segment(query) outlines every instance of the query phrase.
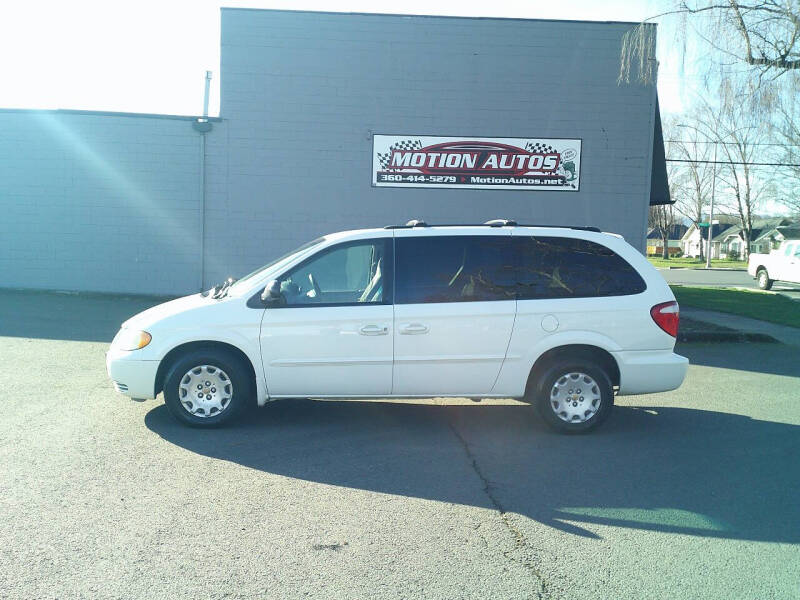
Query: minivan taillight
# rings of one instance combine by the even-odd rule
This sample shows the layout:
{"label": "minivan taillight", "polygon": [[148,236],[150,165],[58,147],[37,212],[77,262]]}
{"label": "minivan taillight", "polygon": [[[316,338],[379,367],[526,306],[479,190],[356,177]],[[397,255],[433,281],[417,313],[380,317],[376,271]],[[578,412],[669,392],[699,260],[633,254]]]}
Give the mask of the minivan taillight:
{"label": "minivan taillight", "polygon": [[653,306],[650,311],[651,316],[655,322],[660,328],[673,337],[677,337],[679,322],[679,307],[678,303],[674,301],[670,301]]}

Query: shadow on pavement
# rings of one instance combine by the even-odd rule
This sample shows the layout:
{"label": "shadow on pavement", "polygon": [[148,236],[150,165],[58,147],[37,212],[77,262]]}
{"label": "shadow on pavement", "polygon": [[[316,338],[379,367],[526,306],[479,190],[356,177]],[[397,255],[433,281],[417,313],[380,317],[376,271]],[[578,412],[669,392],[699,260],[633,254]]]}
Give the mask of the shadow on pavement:
{"label": "shadow on pavement", "polygon": [[761,343],[744,342],[740,343],[707,343],[703,344],[681,343],[676,345],[675,352],[689,358],[691,365],[700,365],[719,368],[762,373],[766,373],[800,378],[800,347],[776,343]]}
{"label": "shadow on pavement", "polygon": [[169,299],[149,296],[126,296],[105,294],[69,293],[23,290],[0,290],[0,336],[86,341],[110,342],[119,329],[121,323],[137,313]]}
{"label": "shadow on pavement", "polygon": [[591,523],[710,537],[800,544],[800,505],[796,497],[800,468],[799,451],[800,427],[724,413],[678,408],[639,409],[619,406],[604,427],[589,436],[563,436],[550,433],[527,406],[438,406],[375,402],[291,400],[278,402],[255,412],[247,422],[225,429],[208,431],[185,428],[173,420],[163,404],[147,413],[145,425],[165,440],[193,452],[273,474],[332,485],[445,502],[495,507],[487,495],[475,492],[484,486],[471,466],[470,455],[489,484],[489,492],[504,511],[517,513],[573,535],[596,537],[580,525]]}

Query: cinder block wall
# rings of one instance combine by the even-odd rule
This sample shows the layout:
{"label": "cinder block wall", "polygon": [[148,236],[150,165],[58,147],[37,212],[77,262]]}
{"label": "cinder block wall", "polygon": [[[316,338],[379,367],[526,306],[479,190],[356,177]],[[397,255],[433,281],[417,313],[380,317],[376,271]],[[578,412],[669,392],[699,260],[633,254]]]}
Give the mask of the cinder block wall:
{"label": "cinder block wall", "polygon": [[[227,127],[209,137],[208,209],[207,266],[207,281],[215,281],[231,273],[244,273],[291,247],[329,231],[404,222],[413,217],[433,222],[482,222],[496,216],[537,223],[594,225],[620,234],[643,251],[649,194],[655,86],[617,85],[621,39],[632,24],[337,14],[239,9],[222,9],[221,112]],[[373,133],[474,136],[582,138],[581,192],[371,188],[371,154]]]}
{"label": "cinder block wall", "polygon": [[200,285],[200,139],[188,119],[56,111],[26,111],[0,110],[0,287],[14,287],[158,294],[174,294],[197,291]]}
{"label": "cinder block wall", "polygon": [[[158,294],[189,294],[231,275],[241,275],[289,249],[326,232],[424,219],[430,222],[481,222],[498,216],[533,223],[594,225],[623,235],[643,251],[649,193],[655,86],[617,85],[621,38],[633,24],[393,16],[226,9],[222,10],[221,120],[206,137],[205,187],[201,170],[201,137],[191,126],[192,118],[71,111],[0,110],[0,286]],[[372,138],[374,133],[490,137],[582,138],[581,192],[371,188]],[[201,241],[203,188],[206,196],[204,250]]]}

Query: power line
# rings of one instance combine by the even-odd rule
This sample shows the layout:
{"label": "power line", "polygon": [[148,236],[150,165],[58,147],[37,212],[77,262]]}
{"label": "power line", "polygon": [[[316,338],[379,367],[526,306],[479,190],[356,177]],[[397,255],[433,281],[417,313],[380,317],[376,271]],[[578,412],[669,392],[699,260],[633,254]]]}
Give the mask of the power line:
{"label": "power line", "polygon": [[708,164],[731,165],[765,166],[800,167],[800,164],[784,163],[758,163],[752,162],[730,161],[693,160],[691,159],[664,159],[668,162],[677,162],[697,164]]}
{"label": "power line", "polygon": [[[737,144],[734,142],[711,141],[697,140],[693,141],[679,140],[663,140],[667,143],[696,144],[712,144],[733,145]],[[800,144],[776,143],[748,143],[747,146],[767,146],[790,147],[800,147]]]}

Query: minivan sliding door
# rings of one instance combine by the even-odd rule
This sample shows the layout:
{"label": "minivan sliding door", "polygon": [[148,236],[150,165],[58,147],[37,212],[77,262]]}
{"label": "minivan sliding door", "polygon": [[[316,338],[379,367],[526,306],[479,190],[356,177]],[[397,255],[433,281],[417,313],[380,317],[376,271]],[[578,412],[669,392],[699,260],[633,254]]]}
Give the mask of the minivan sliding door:
{"label": "minivan sliding door", "polygon": [[426,231],[424,236],[413,230],[397,229],[395,233],[395,260],[394,373],[392,394],[397,395],[477,395],[490,393],[503,362],[513,326],[516,308],[514,267],[510,231],[506,229],[489,230],[479,235],[455,233],[447,230]]}

